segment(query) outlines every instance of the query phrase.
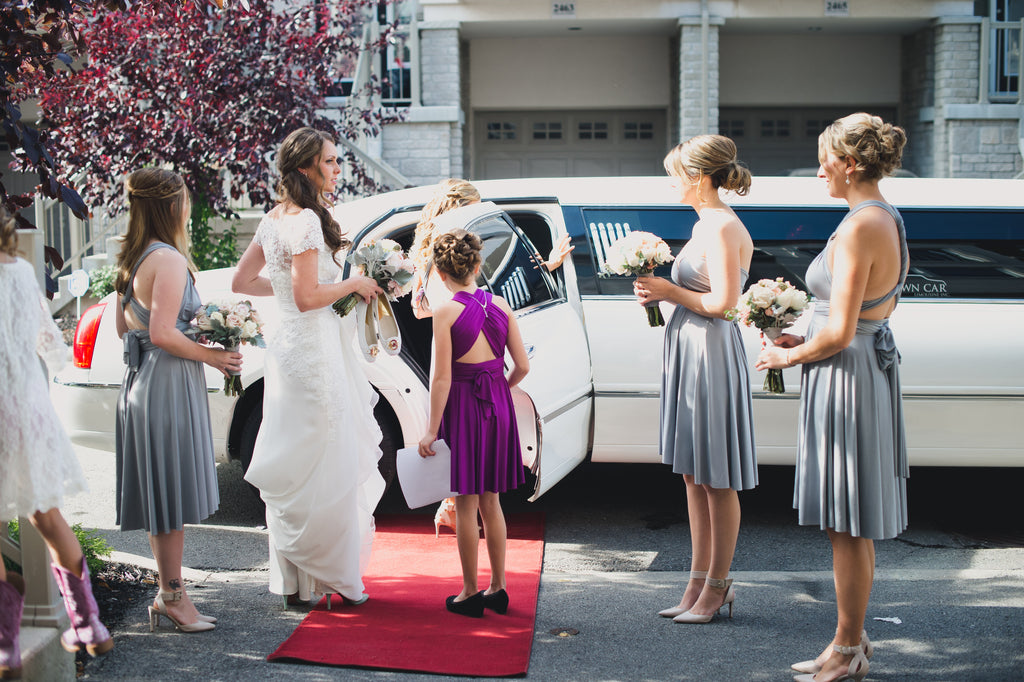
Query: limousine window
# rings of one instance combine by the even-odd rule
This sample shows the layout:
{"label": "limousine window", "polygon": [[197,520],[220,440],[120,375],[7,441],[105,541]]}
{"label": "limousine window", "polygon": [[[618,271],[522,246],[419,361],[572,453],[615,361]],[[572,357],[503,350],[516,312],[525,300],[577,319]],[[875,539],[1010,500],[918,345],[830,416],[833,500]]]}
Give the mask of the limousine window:
{"label": "limousine window", "polygon": [[471,230],[480,236],[483,243],[483,262],[481,268],[481,284],[495,294],[504,297],[514,311],[546,302],[557,298],[550,277],[544,268],[539,268],[535,256],[536,250],[522,240],[507,222],[497,216],[472,225]]}
{"label": "limousine window", "polygon": [[[907,230],[911,267],[901,295],[906,297],[986,299],[1024,298],[1024,239],[1019,228],[1024,218],[1019,210],[981,209],[938,209],[909,207],[901,209]],[[603,275],[607,246],[618,237],[633,231],[650,231],[664,238],[675,254],[689,237],[697,215],[689,207],[616,210],[565,206],[566,223],[576,248],[573,254],[582,294],[632,295],[632,277]],[[750,232],[755,245],[749,280],[781,277],[806,290],[804,276],[809,263],[819,253],[847,210],[842,207],[814,207],[804,208],[739,206],[734,208]],[[657,276],[670,277],[670,264],[656,269]]]}

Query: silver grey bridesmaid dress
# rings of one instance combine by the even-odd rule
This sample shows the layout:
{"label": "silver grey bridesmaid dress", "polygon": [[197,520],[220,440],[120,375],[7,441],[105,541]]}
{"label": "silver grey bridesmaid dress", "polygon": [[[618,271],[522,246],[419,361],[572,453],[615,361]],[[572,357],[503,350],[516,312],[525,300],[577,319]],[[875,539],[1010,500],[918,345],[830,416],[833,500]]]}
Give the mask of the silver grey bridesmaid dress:
{"label": "silver grey bridesmaid dress", "polygon": [[[891,539],[907,528],[906,480],[909,476],[898,371],[899,354],[887,320],[859,320],[852,344],[831,357],[803,365],[794,503],[801,525],[813,525],[870,539]],[[826,255],[833,237],[808,268],[806,279],[809,290],[818,298],[806,339],[810,340],[827,323],[831,278]],[[903,221],[897,210],[882,202],[869,200],[852,207],[843,222],[867,206],[878,206],[889,212],[897,223],[901,248],[901,275],[898,284],[883,297],[862,303],[861,310],[869,310],[898,295],[907,274],[909,257]]]}
{"label": "silver grey bridesmaid dress", "polygon": [[[678,304],[666,327],[661,397],[661,424],[660,447],[664,463],[671,465],[674,473],[693,475],[696,483],[722,489],[744,490],[754,488],[758,483],[755,452],[748,367],[742,339],[737,324],[723,319],[705,317]],[[710,292],[710,283],[704,258],[691,260],[681,253],[673,263],[672,278],[677,285],[699,292]],[[741,270],[743,287],[748,276],[746,270]]]}
{"label": "silver grey bridesmaid dress", "polygon": [[[124,337],[126,371],[123,378],[116,419],[116,491],[117,519],[122,531],[145,529],[153,535],[181,529],[185,523],[197,523],[214,513],[220,505],[203,363],[172,355],[153,344],[147,330],[131,330]],[[175,325],[180,330],[186,330],[202,300],[189,277]],[[131,306],[136,318],[148,328],[150,312],[134,299],[131,283],[140,264],[152,251],[173,246],[156,242],[144,252],[133,272],[121,304]]]}

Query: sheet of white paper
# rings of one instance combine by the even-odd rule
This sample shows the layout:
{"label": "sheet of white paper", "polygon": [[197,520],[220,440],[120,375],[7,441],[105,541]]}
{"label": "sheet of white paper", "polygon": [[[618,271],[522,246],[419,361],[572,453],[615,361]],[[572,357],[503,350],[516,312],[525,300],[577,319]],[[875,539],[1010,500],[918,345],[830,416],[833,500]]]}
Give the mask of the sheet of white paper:
{"label": "sheet of white paper", "polygon": [[398,449],[396,457],[397,474],[409,509],[414,509],[435,503],[457,494],[450,490],[451,464],[450,449],[442,439],[433,443],[434,456],[424,458],[419,455],[417,446]]}

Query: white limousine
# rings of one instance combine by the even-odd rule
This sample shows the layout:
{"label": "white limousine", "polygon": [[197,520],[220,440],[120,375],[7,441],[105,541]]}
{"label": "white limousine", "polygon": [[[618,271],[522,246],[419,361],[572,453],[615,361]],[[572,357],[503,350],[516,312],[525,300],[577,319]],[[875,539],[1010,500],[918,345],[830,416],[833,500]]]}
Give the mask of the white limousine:
{"label": "white limousine", "polygon": [[[525,437],[524,462],[535,474],[535,498],[544,493],[587,457],[599,462],[657,462],[660,377],[664,328],[650,328],[632,293],[631,278],[599,276],[608,243],[633,229],[661,234],[676,253],[689,236],[696,214],[680,203],[667,178],[574,178],[479,181],[482,197],[499,208],[480,206],[469,226],[484,238],[485,256],[481,285],[506,298],[514,306],[531,360],[531,371],[522,384],[537,412],[528,415],[530,400],[521,400],[520,428]],[[882,191],[905,217],[910,247],[910,273],[891,323],[902,355],[901,371],[910,462],[914,466],[1024,466],[1024,181],[899,179],[883,180]],[[844,215],[846,204],[828,197],[823,181],[813,178],[757,178],[748,197],[726,196],[751,232],[756,248],[749,280],[781,276],[803,289],[806,267]],[[75,335],[75,365],[54,377],[53,396],[74,442],[113,450],[116,396],[123,372],[121,345],[114,331],[114,299],[108,298],[85,312]],[[395,448],[416,443],[423,433],[427,411],[431,322],[413,318],[407,297],[395,305],[404,344],[400,356],[382,356],[365,368],[381,397],[375,412],[384,435],[382,471],[392,479]],[[263,350],[245,347],[244,398],[228,398],[219,391],[223,378],[208,367],[209,399],[218,454],[247,466],[262,414]],[[388,236],[409,247],[419,212],[435,188],[421,186],[338,205],[335,215],[356,243]],[[786,394],[762,393],[762,376],[751,367],[757,455],[761,464],[794,463],[800,369],[785,370]],[[552,273],[535,267],[535,252],[545,253],[566,233],[576,248],[563,267]],[[230,297],[230,269],[198,273],[198,288],[204,299]],[[751,364],[761,344],[756,331],[743,328]],[[273,298],[253,300],[267,318],[274,318]]]}

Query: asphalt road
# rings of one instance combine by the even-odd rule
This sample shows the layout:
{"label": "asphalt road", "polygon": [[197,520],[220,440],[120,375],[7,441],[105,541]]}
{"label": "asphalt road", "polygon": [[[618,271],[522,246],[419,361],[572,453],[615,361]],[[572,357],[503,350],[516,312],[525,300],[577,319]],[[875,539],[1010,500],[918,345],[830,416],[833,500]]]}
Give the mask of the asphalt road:
{"label": "asphalt road", "polygon": [[[792,468],[762,467],[760,488],[741,495],[744,517],[733,570],[737,595],[734,619],[687,627],[656,616],[654,612],[677,602],[688,568],[689,542],[681,480],[660,466],[584,464],[536,504],[508,497],[505,510],[543,510],[546,517],[546,546],[529,680],[790,680],[789,663],[814,657],[831,637],[835,622],[830,553],[824,532],[798,526],[791,507]],[[877,573],[866,625],[876,649],[867,680],[1024,680],[1024,518],[1020,503],[1024,470],[913,470],[910,485],[910,529],[897,540],[877,543]],[[192,598],[221,621],[213,634],[183,635],[166,629],[150,635],[143,602],[135,618],[115,632],[116,649],[87,667],[85,680],[448,680],[441,676],[271,663],[264,659],[303,619],[300,611],[282,611],[277,598],[266,590],[266,534],[237,464],[219,465],[222,506],[206,524],[187,528],[185,560]],[[69,498],[64,509],[69,520],[100,530],[124,560],[151,562],[147,537],[142,532],[120,533],[114,525],[112,454],[79,448],[90,481],[91,493]],[[382,502],[382,512],[408,512],[396,487]],[[568,638],[553,634],[562,627],[578,631]]]}

